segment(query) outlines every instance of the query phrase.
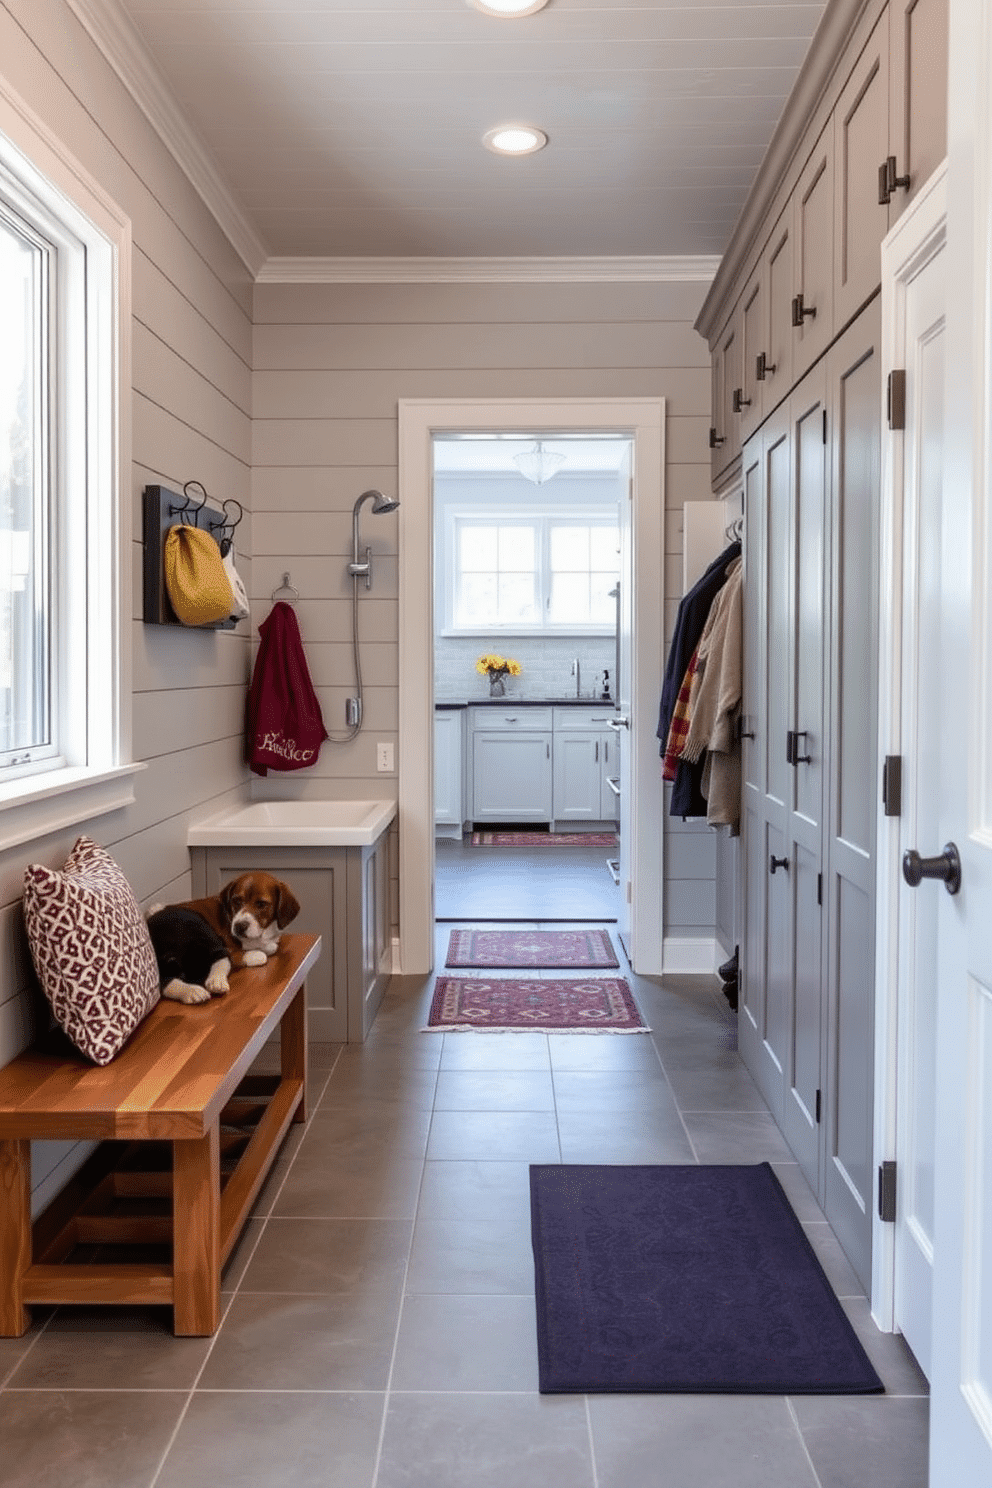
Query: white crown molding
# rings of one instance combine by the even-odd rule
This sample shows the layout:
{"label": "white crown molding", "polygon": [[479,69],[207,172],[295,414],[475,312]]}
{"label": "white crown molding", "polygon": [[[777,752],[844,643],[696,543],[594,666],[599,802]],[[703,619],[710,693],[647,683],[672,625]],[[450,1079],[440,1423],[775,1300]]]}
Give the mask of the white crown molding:
{"label": "white crown molding", "polygon": [[649,256],[604,258],[577,257],[437,258],[270,257],[255,274],[258,283],[384,284],[389,283],[532,283],[711,282],[721,259],[715,256],[676,257]]}
{"label": "white crown molding", "polygon": [[269,258],[265,247],[223,179],[217,167],[186,120],[172,92],[136,28],[117,0],[66,0],[70,8],[101,51],[204,202],[253,277]]}

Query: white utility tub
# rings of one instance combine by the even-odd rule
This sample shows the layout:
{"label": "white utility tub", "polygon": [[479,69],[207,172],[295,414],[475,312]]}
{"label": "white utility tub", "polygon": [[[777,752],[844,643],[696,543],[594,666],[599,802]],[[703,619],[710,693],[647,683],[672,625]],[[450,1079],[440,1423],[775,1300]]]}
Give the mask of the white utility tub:
{"label": "white utility tub", "polygon": [[189,846],[371,846],[389,826],[397,812],[397,802],[387,800],[284,800],[280,801],[260,801],[227,809],[190,827],[187,838]]}

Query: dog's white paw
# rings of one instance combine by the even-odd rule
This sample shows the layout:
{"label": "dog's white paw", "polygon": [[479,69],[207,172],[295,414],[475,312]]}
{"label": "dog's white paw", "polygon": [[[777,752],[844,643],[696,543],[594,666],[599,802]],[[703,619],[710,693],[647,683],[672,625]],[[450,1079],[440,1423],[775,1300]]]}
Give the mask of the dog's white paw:
{"label": "dog's white paw", "polygon": [[204,986],[193,984],[174,978],[161,989],[163,997],[178,1001],[188,1005],[201,1004],[210,1001],[210,994]]}
{"label": "dog's white paw", "polygon": [[205,989],[212,995],[222,995],[229,991],[228,974],[231,968],[230,958],[224,957],[213,964],[204,983]]}
{"label": "dog's white paw", "polygon": [[243,962],[246,967],[259,967],[265,965],[268,958],[265,952],[261,950],[250,950],[243,953]]}

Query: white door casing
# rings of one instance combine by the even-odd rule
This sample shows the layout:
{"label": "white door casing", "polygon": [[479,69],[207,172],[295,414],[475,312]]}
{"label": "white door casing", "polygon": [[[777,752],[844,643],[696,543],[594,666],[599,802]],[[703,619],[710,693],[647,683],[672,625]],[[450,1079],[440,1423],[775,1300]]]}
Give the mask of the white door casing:
{"label": "white door casing", "polygon": [[630,952],[635,971],[660,975],[662,955],[662,789],[655,732],[663,669],[665,400],[661,398],[545,400],[399,400],[399,821],[400,969],[403,974],[427,974],[433,967],[434,875],[433,782],[433,507],[432,438],[435,434],[516,430],[529,434],[604,432],[631,435],[634,449],[630,605],[632,653],[630,669],[630,729],[623,734],[623,783],[629,779],[627,843],[633,865]]}

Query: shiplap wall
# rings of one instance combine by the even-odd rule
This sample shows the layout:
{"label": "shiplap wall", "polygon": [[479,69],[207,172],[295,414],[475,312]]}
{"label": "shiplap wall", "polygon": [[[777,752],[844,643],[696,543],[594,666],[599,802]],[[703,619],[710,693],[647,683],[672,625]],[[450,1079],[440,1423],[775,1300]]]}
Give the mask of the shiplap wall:
{"label": "shiplap wall", "polygon": [[[129,478],[133,562],[131,607],[133,752],[148,768],[137,776],[135,806],[88,822],[80,828],[112,851],[142,901],[188,896],[190,889],[186,826],[190,817],[248,793],[241,744],[244,691],[250,663],[248,625],[233,633],[195,633],[141,623],[141,490],[147,482],[173,486],[197,477],[217,500],[234,496],[250,509],[251,293],[249,276],[201,200],[63,0],[0,0],[0,73],[131,220],[133,230],[132,467]],[[71,830],[0,855],[0,1065],[27,1042],[38,1015],[19,912],[23,868],[29,860],[60,866],[77,834]],[[79,1155],[57,1144],[44,1143],[33,1154],[37,1199],[59,1185]],[[251,515],[237,531],[240,563],[251,577]]]}
{"label": "shiplap wall", "polygon": [[[710,377],[706,347],[692,327],[707,286],[694,283],[661,284],[344,285],[259,284],[254,292],[253,503],[257,557],[253,568],[254,596],[263,607],[287,568],[300,594],[298,612],[327,727],[340,729],[351,679],[348,559],[352,502],[369,485],[395,494],[397,478],[397,401],[402,398],[663,396],[668,400],[665,545],[666,621],[670,632],[681,590],[681,522],[683,502],[709,499]],[[275,781],[274,791],[291,796],[396,794],[396,778],[375,773],[375,741],[397,738],[397,517],[365,517],[362,530],[375,555],[375,587],[360,599],[368,727],[355,744],[324,747],[316,771]],[[694,939],[713,935],[713,834],[677,824],[666,844],[666,936]],[[393,844],[393,907],[396,915],[396,853]]]}

